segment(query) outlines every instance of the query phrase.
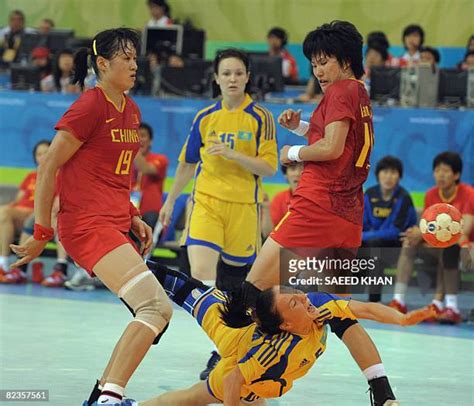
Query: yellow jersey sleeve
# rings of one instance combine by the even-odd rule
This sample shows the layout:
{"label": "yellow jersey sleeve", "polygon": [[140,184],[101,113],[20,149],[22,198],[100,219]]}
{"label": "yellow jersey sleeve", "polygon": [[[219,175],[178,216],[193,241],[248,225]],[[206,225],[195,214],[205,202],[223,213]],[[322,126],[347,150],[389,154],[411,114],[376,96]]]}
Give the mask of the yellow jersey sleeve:
{"label": "yellow jersey sleeve", "polygon": [[262,121],[261,136],[260,134],[259,145],[257,151],[257,157],[264,159],[275,171],[278,167],[278,149],[276,135],[276,131],[274,119],[270,111],[263,107],[255,104],[254,109],[260,117]]}
{"label": "yellow jersey sleeve", "polygon": [[355,320],[357,319],[349,307],[350,298],[341,297],[323,292],[315,292],[307,294],[311,303],[318,308],[320,314],[316,320],[321,323],[334,318],[344,319],[349,318]]}

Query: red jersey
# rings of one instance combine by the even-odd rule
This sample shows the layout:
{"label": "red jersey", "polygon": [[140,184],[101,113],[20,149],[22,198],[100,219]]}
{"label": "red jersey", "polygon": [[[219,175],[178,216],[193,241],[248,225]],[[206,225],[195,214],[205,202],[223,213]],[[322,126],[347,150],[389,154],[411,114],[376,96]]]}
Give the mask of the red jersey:
{"label": "red jersey", "polygon": [[281,52],[281,56],[283,60],[283,76],[292,80],[293,81],[297,81],[298,79],[298,69],[297,64],[295,59],[288,50],[284,49]]}
{"label": "red jersey", "polygon": [[34,196],[36,185],[37,176],[37,172],[33,171],[27,175],[20,185],[19,190],[23,192],[23,196],[22,196],[21,200],[13,204],[14,207],[18,207],[34,209]]}
{"label": "red jersey", "polygon": [[282,191],[275,195],[271,202],[270,207],[270,214],[273,225],[276,226],[285,215],[289,208],[290,200],[292,196],[291,189],[286,190]]}
{"label": "red jersey", "polygon": [[463,214],[474,215],[474,195],[473,190],[470,185],[465,184],[461,183],[457,185],[456,190],[454,196],[447,200],[443,199],[440,193],[439,187],[435,187],[431,189],[426,193],[425,198],[425,209],[435,204],[440,203],[446,203],[450,204],[455,207]]}
{"label": "red jersey", "polygon": [[78,232],[95,228],[110,227],[125,233],[129,231],[131,223],[129,211],[130,201],[131,170],[134,158],[139,148],[139,135],[138,130],[141,118],[138,107],[128,96],[124,96],[120,111],[99,86],[85,92],[71,106],[55,126],[55,130],[66,130],[83,143],[77,151],[59,170],[60,208],[58,219],[60,235],[66,232]]}
{"label": "red jersey", "polygon": [[332,122],[350,119],[350,125],[342,155],[338,159],[320,162],[310,161],[304,162],[304,170],[294,195],[303,197],[318,205],[322,208],[355,224],[362,225],[363,219],[363,193],[362,186],[368,175],[370,165],[369,161],[374,139],[373,133],[372,112],[369,98],[362,81],[347,79],[332,84],[327,90],[318,106],[311,116],[308,134],[308,143],[313,144],[323,138],[325,134],[325,127]]}
{"label": "red jersey", "polygon": [[168,159],[165,155],[152,153],[148,153],[145,157],[146,161],[156,167],[157,173],[153,175],[148,174],[144,175],[138,172],[134,166],[132,178],[133,180],[133,189],[141,191],[140,209],[141,213],[152,212],[159,212],[161,208],[164,183],[166,176],[168,164]]}

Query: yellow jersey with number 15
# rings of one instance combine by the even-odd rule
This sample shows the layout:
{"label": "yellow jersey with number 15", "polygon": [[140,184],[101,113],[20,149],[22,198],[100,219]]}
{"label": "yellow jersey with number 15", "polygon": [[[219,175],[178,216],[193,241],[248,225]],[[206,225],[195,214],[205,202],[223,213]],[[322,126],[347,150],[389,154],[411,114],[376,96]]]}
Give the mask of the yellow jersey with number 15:
{"label": "yellow jersey with number 15", "polygon": [[266,161],[272,168],[277,169],[278,162],[277,145],[274,120],[270,112],[265,108],[255,103],[247,94],[242,104],[235,110],[229,112],[222,100],[198,112],[194,119],[189,135],[179,157],[180,162],[198,163],[195,175],[195,192],[206,194],[225,201],[240,203],[256,203],[262,201],[262,194],[261,177],[250,172],[237,162],[221,156],[211,156],[205,151],[215,143],[223,143],[229,148],[251,157],[258,157]]}

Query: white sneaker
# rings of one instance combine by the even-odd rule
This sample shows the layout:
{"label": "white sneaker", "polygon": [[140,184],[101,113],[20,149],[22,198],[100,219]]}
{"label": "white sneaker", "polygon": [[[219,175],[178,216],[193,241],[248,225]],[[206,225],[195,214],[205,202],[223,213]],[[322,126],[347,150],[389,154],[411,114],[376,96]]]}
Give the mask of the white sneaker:
{"label": "white sneaker", "polygon": [[94,279],[90,277],[84,269],[80,268],[75,272],[72,278],[64,283],[64,288],[75,291],[91,291],[96,289]]}

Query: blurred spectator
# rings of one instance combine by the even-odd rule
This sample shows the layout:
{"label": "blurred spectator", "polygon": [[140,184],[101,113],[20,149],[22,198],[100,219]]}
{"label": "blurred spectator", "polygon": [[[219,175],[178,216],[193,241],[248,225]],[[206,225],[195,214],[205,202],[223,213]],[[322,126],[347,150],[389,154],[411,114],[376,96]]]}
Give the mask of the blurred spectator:
{"label": "blurred spectator", "polygon": [[[8,258],[10,253],[10,249],[9,245],[13,242],[16,233],[21,230],[26,219],[33,213],[34,205],[34,196],[36,185],[37,174],[36,170],[29,173],[20,185],[18,193],[14,201],[6,205],[0,206],[0,282],[4,282],[3,280],[9,268]],[[33,157],[36,165],[40,164],[49,148],[50,142],[45,140],[37,142],[33,150]]]}
{"label": "blurred spectator", "polygon": [[[368,34],[367,39],[367,48],[379,50],[384,49],[386,54],[385,65],[388,66],[392,66],[393,56],[389,53],[390,44],[387,37],[385,33],[381,31],[375,31]],[[366,50],[366,59],[368,52]]]}
{"label": "blurred spectator", "polygon": [[466,48],[466,53],[473,51],[474,51],[474,34],[472,35],[471,35],[468,41]]}
{"label": "blurred spectator", "polygon": [[62,50],[57,56],[55,65],[52,74],[47,76],[41,80],[41,91],[46,92],[78,93],[80,90],[77,85],[72,84],[73,69],[74,63],[73,58],[73,54],[71,50]]}
{"label": "blurred spectator", "polygon": [[463,70],[474,69],[474,50],[472,51],[468,51],[465,56],[463,62],[459,64],[459,68]]}
{"label": "blurred spectator", "polygon": [[38,33],[42,35],[48,35],[53,28],[54,30],[55,25],[54,21],[52,19],[48,18],[45,18],[41,20],[41,21],[38,28]]}
{"label": "blurred spectator", "polygon": [[40,72],[40,79],[43,79],[52,73],[50,54],[49,49],[42,47],[34,48],[31,54],[32,62],[33,66],[39,68]]}
{"label": "blurred spectator", "polygon": [[267,36],[267,40],[269,48],[269,54],[273,56],[282,56],[282,69],[283,75],[285,82],[289,83],[293,83],[298,81],[298,70],[295,58],[293,57],[285,47],[286,47],[288,41],[288,37],[286,31],[278,27],[274,27],[268,32]]}
{"label": "blurred spectator", "polygon": [[406,51],[404,55],[399,58],[394,58],[392,65],[401,67],[410,66],[419,62],[420,58],[420,54],[419,49],[423,46],[424,40],[424,31],[421,26],[412,24],[407,26],[404,30],[402,36],[402,41]]}
{"label": "blurred spectator", "polygon": [[433,67],[435,67],[439,64],[440,60],[440,54],[438,50],[432,47],[425,46],[427,47],[424,47],[420,48],[420,62],[423,63],[429,64]]}
{"label": "blurred spectator", "polygon": [[25,27],[25,14],[20,10],[13,10],[9,15],[9,25],[0,30],[0,56],[1,54],[0,62],[7,64],[15,61],[17,57],[17,52],[20,47],[22,39],[25,33],[35,33],[34,29]]}
{"label": "blurred spectator", "polygon": [[367,47],[365,55],[365,79],[367,84],[370,84],[370,72],[371,68],[376,67],[382,67],[387,65],[388,56],[388,52],[386,48],[379,43],[374,42]]}
{"label": "blurred spectator", "polygon": [[148,0],[147,3],[150,12],[151,18],[147,23],[147,27],[161,27],[168,26],[173,24],[172,20],[170,16],[170,8],[166,0]]}
{"label": "blurred spectator", "polygon": [[166,177],[168,165],[168,158],[164,155],[150,152],[153,138],[153,130],[151,126],[143,122],[139,127],[140,143],[140,150],[135,159],[132,175],[132,197],[137,201],[144,220],[153,229],[157,221],[159,212],[161,208],[164,183]]}
{"label": "blurred spectator", "polygon": [[305,92],[297,97],[296,101],[304,103],[316,103],[320,101],[322,97],[322,91],[317,80],[312,73],[307,83]]}
{"label": "blurred spectator", "polygon": [[179,55],[175,54],[172,54],[168,56],[166,65],[169,67],[178,68],[182,68],[185,66],[185,62],[183,58]]}

